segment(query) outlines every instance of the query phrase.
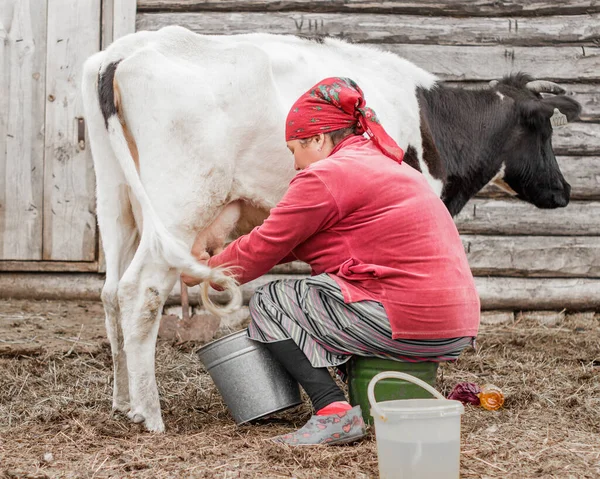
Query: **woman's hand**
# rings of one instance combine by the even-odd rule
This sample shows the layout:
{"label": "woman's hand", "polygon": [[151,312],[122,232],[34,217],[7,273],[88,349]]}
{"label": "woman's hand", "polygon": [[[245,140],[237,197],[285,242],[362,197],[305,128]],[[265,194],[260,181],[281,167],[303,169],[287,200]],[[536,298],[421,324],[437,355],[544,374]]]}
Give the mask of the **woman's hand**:
{"label": "woman's hand", "polygon": [[[192,276],[185,274],[181,274],[181,278],[185,285],[192,287],[201,284],[202,280]],[[208,265],[208,261],[210,257],[209,253],[205,251],[197,255],[194,255],[199,263],[206,265]]]}

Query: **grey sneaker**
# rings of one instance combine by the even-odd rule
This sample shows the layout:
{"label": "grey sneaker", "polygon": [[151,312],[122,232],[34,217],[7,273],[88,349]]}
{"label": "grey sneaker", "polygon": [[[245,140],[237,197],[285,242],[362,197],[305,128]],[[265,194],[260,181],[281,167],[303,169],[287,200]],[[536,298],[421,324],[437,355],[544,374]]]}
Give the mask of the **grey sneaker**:
{"label": "grey sneaker", "polygon": [[323,416],[314,415],[302,428],[295,432],[275,437],[271,440],[277,443],[283,443],[291,445],[317,445],[321,444],[326,445],[342,444],[355,441],[366,435],[366,428],[363,420],[360,405],[355,407],[342,413]]}

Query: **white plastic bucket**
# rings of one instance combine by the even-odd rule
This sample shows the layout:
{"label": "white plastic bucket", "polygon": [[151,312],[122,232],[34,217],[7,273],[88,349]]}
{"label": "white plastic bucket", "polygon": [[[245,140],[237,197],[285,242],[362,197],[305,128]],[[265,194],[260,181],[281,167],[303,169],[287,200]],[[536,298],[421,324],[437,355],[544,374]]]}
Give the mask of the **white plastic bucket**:
{"label": "white plastic bucket", "polygon": [[[377,445],[380,479],[459,479],[460,459],[460,421],[465,408],[461,402],[447,399],[425,382],[408,374],[392,371],[376,374],[368,385],[368,396],[374,421]],[[374,395],[375,383],[386,378],[396,378],[415,383],[433,394],[438,399],[411,399],[376,402]]]}

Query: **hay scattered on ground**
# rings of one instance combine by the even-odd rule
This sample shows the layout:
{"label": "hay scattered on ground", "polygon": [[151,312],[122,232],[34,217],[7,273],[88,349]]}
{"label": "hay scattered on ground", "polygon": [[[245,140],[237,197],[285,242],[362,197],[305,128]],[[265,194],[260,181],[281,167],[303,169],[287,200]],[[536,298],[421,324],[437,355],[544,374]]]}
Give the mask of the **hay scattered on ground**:
{"label": "hay scattered on ground", "polygon": [[[104,339],[102,307],[98,303],[0,301],[0,478],[96,478],[119,477],[161,478],[174,477],[209,478],[293,477],[302,478],[377,478],[376,446],[373,436],[352,447],[293,448],[272,444],[267,439],[300,426],[311,416],[307,405],[250,426],[235,427],[213,385],[193,353],[197,345],[177,346],[160,341],[157,352],[157,373],[167,434],[152,435],[110,411],[112,373],[109,347]],[[600,318],[592,314],[561,315],[555,324],[519,315],[510,323],[482,326],[477,353],[466,352],[457,363],[441,367],[438,388],[446,394],[459,381],[488,382],[501,386],[506,395],[505,408],[496,413],[469,406],[463,419],[461,478],[598,478],[600,469]]]}

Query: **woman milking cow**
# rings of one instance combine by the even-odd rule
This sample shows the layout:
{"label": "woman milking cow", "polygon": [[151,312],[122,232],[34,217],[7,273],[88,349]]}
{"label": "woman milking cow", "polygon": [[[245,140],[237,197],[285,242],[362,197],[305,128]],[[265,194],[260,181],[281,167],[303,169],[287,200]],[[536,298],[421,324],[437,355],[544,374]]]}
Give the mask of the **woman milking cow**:
{"label": "woman milking cow", "polygon": [[[249,338],[262,343],[306,391],[316,412],[302,429],[273,439],[279,442],[297,445],[348,443],[366,434],[360,406],[351,406],[327,369],[341,367],[354,355],[406,361],[453,361],[474,342],[478,330],[480,303],[459,234],[444,202],[432,191],[423,175],[403,162],[404,152],[387,133],[374,111],[367,106],[361,88],[348,78],[328,78],[315,85],[294,103],[286,119],[286,141],[298,171],[282,200],[274,207],[263,224],[228,245],[221,253],[211,257],[204,251],[194,251],[198,259],[213,267],[229,267],[240,284],[256,279],[277,264],[300,260],[310,264],[313,275],[307,279],[274,281],[258,289],[250,301]],[[199,284],[193,277],[183,277],[188,285]]]}

